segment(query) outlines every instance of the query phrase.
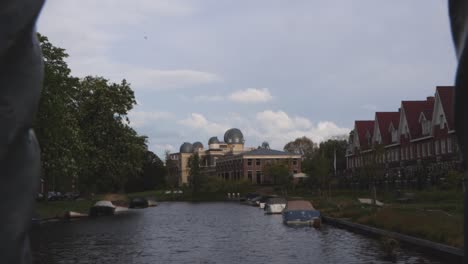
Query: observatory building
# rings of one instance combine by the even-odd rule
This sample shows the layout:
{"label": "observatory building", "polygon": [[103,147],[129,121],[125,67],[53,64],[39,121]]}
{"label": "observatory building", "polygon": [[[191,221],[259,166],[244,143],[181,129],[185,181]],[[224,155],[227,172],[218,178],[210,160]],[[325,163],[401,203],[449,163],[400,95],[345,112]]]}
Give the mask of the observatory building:
{"label": "observatory building", "polygon": [[245,179],[250,181],[255,184],[268,184],[273,183],[269,176],[265,170],[265,166],[277,162],[282,162],[288,165],[292,174],[301,172],[301,156],[282,151],[260,148],[244,147],[245,140],[243,133],[238,128],[231,128],[225,132],[223,139],[225,141],[221,141],[215,136],[210,138],[207,143],[207,148],[199,141],[193,143],[185,142],[180,146],[179,152],[170,154],[167,163],[169,181],[178,186],[186,184],[190,185],[190,170],[188,164],[190,157],[195,154],[199,154],[201,173],[206,176],[216,176],[228,180],[238,180]]}

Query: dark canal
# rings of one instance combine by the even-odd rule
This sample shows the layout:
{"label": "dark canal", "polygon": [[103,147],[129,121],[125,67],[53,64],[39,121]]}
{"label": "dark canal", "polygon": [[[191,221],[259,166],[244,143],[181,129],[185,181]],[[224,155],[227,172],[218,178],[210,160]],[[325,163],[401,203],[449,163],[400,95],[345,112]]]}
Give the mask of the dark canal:
{"label": "dark canal", "polygon": [[[280,215],[270,216],[264,215],[262,209],[234,203],[169,203],[162,203],[157,207],[130,212],[124,215],[64,223],[48,224],[32,232],[32,243],[34,250],[35,263],[110,263],[114,264],[143,263],[297,263],[392,263],[384,258],[380,242],[347,231],[324,225],[320,230],[309,228],[292,228],[284,226]],[[426,257],[416,252],[403,250],[397,259],[397,263],[443,263]]]}

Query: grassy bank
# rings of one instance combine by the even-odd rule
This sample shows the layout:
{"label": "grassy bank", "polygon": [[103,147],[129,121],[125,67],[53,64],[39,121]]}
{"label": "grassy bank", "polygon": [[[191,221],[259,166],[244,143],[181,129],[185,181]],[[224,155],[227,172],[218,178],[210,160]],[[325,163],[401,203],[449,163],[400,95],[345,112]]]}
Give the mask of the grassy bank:
{"label": "grassy bank", "polygon": [[185,192],[182,194],[167,194],[163,191],[146,191],[142,192],[123,194],[105,194],[97,195],[91,198],[81,199],[73,201],[51,201],[47,202],[43,201],[36,203],[36,211],[40,219],[43,219],[57,217],[63,217],[66,211],[73,211],[81,213],[88,213],[90,207],[97,201],[101,200],[120,201],[127,202],[131,199],[137,197],[150,197],[159,202],[166,201],[176,201],[199,202],[225,201],[226,193],[201,193],[193,194],[189,192]]}
{"label": "grassy bank", "polygon": [[313,201],[315,206],[324,214],[332,217],[341,218],[346,218],[354,222],[397,232],[457,247],[463,247],[463,201],[461,192],[437,191],[431,192],[419,192],[415,193],[415,199],[408,203],[400,203],[390,194],[382,194],[377,198],[386,204],[382,207],[376,207],[369,205],[363,205],[358,202],[357,198],[366,198],[370,197],[369,193],[361,193],[339,192],[328,198],[312,197],[308,197]]}

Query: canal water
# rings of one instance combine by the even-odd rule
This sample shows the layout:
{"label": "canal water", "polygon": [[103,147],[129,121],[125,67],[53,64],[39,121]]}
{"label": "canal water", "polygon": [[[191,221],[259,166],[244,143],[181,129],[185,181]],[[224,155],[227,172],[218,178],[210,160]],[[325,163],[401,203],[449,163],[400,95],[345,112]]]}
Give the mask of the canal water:
{"label": "canal water", "polygon": [[[393,263],[386,259],[379,241],[326,225],[318,230],[309,227],[295,228],[284,226],[280,215],[264,215],[262,209],[235,203],[200,203],[166,202],[156,207],[140,210],[133,210],[124,215],[60,223],[47,224],[31,232],[31,241],[35,258],[34,263],[62,264],[75,263],[110,263],[114,264],[179,263],[298,263]],[[409,250],[402,250],[395,263],[443,263]]]}

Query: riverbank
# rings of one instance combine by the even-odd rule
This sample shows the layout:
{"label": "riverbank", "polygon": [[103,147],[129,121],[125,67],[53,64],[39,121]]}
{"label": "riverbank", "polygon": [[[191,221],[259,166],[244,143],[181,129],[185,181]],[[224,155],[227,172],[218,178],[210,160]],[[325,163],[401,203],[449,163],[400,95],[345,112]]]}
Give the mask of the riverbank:
{"label": "riverbank", "polygon": [[309,197],[313,202],[317,209],[321,211],[323,215],[340,219],[345,219],[354,223],[365,225],[399,233],[440,243],[459,248],[463,247],[463,201],[461,192],[441,191],[436,191],[432,192],[418,192],[414,193],[414,199],[405,203],[400,203],[396,198],[389,194],[383,194],[376,198],[384,203],[383,207],[361,204],[357,198],[369,198],[369,193],[338,192],[329,197]]}
{"label": "riverbank", "polygon": [[85,198],[81,198],[76,200],[54,201],[42,201],[36,203],[36,213],[38,218],[41,219],[62,218],[67,211],[72,211],[85,214],[89,213],[89,208],[93,206],[97,201],[102,200],[117,201],[121,204],[126,204],[131,198],[141,197],[152,198],[159,202],[170,201],[206,202],[222,201],[226,201],[226,193],[199,193],[195,195],[187,192],[179,193],[172,193],[166,194],[165,191],[145,191],[147,192],[142,192],[123,194],[103,194]]}

